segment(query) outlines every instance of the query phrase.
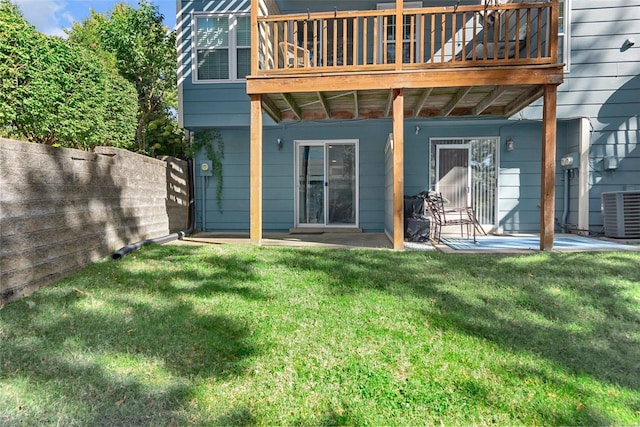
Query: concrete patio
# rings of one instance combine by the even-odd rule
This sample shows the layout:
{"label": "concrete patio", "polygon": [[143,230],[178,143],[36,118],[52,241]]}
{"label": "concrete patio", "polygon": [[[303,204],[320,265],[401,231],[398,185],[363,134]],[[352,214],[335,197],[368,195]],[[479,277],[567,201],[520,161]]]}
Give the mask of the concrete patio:
{"label": "concrete patio", "polygon": [[[539,252],[539,236],[534,234],[522,235],[497,235],[478,236],[475,244],[472,239],[462,238],[457,234],[452,233],[442,237],[444,242],[434,245],[429,242],[420,243],[412,242],[405,242],[405,249],[422,251],[437,250],[444,252],[459,253],[530,253]],[[265,233],[262,246],[299,247],[381,249],[392,249],[393,245],[385,233],[367,233],[355,232],[294,234],[283,232],[281,233]],[[640,240],[618,240],[580,236],[572,234],[556,234],[554,241],[554,252],[615,251],[640,250]],[[174,244],[250,244],[248,233],[209,233],[199,232],[180,241],[175,241]]]}
{"label": "concrete patio", "polygon": [[[388,237],[383,233],[342,232],[336,233],[312,233],[306,234],[281,232],[283,233],[265,233],[262,242],[263,246],[303,247],[346,248],[387,249],[392,249],[392,245]],[[189,243],[224,244],[250,244],[249,233],[224,233],[198,232],[191,236],[182,240],[182,242]]]}

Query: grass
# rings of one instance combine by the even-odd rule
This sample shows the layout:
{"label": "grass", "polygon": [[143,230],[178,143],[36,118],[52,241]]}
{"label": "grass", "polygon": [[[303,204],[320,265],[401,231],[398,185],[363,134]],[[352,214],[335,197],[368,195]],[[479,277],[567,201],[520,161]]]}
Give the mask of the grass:
{"label": "grass", "polygon": [[638,425],[640,418],[640,255],[636,253],[547,253],[513,256],[443,254],[439,253],[271,248],[220,246],[150,246],[117,262],[102,261],[25,299],[6,306],[0,312],[0,425],[471,425]]}

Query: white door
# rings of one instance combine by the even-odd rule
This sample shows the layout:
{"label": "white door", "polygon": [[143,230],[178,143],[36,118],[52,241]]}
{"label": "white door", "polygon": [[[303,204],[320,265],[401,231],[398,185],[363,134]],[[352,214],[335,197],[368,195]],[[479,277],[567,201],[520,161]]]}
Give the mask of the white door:
{"label": "white door", "polygon": [[448,202],[449,206],[457,208],[471,206],[471,179],[470,166],[471,144],[448,144],[446,145],[438,145],[436,149],[436,180],[435,189],[443,195]]}

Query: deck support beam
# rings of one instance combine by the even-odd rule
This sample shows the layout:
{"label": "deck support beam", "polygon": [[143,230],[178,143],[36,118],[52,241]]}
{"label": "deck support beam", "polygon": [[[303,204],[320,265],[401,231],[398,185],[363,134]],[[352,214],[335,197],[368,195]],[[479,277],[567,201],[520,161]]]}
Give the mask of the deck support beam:
{"label": "deck support beam", "polygon": [[404,95],[402,89],[393,89],[393,243],[393,250],[403,250],[404,246],[404,167]]}
{"label": "deck support beam", "polygon": [[391,110],[393,106],[393,90],[390,90],[388,94],[386,106],[384,112],[384,117],[389,117]]}
{"label": "deck support beam", "polygon": [[290,93],[283,93],[282,96],[285,101],[295,115],[298,121],[302,119],[302,112],[300,108],[295,101]]}
{"label": "deck support beam", "polygon": [[471,91],[472,87],[464,87],[459,89],[455,95],[447,105],[443,109],[440,114],[445,117],[449,115],[454,109],[470,91]]}
{"label": "deck support beam", "polygon": [[270,98],[266,96],[262,98],[263,108],[266,113],[278,124],[282,119],[282,113],[278,107],[272,102]]}
{"label": "deck support beam", "polygon": [[544,87],[535,87],[529,91],[524,93],[505,107],[503,114],[506,117],[510,117],[517,113],[530,104],[541,97],[544,93]]}
{"label": "deck support beam", "polygon": [[354,118],[359,118],[359,106],[358,95],[358,91],[354,91],[353,93],[354,97]]}
{"label": "deck support beam", "polygon": [[433,90],[433,88],[428,88],[424,89],[413,111],[413,115],[414,117],[418,117],[423,108],[426,103],[427,100],[431,94]]}
{"label": "deck support beam", "polygon": [[329,105],[326,98],[322,92],[316,92],[319,99],[319,101],[322,107],[327,119],[331,119],[331,114]]}
{"label": "deck support beam", "polygon": [[497,86],[479,103],[473,108],[472,113],[475,117],[479,115],[484,111],[497,99],[506,91],[506,87],[502,86]]}
{"label": "deck support beam", "polygon": [[549,84],[544,86],[544,92],[542,146],[541,196],[540,211],[540,251],[548,251],[553,249],[554,232],[555,194],[556,150],[556,137],[557,125],[556,121],[557,115],[556,109],[557,101],[557,85]]}
{"label": "deck support beam", "polygon": [[263,221],[262,202],[262,192],[263,188],[262,171],[263,132],[262,113],[262,95],[251,95],[251,111],[250,116],[251,120],[250,127],[250,241],[254,244],[260,245],[262,240],[262,225]]}

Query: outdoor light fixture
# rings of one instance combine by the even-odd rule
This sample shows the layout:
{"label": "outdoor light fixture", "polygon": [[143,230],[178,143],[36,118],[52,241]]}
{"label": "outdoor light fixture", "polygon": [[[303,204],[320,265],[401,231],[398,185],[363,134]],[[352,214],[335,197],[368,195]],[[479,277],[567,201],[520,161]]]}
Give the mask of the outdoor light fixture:
{"label": "outdoor light fixture", "polygon": [[627,39],[626,39],[622,46],[622,49],[623,51],[628,49],[635,45],[635,39],[633,38],[629,38]]}
{"label": "outdoor light fixture", "polygon": [[278,138],[277,141],[278,150],[281,150],[282,148],[282,142],[281,138]]}
{"label": "outdoor light fixture", "polygon": [[420,126],[416,126],[415,129],[415,135],[418,135],[419,134],[421,129]]}
{"label": "outdoor light fixture", "polygon": [[506,150],[507,151],[509,152],[514,150],[514,142],[512,138],[507,138],[505,142]]}

